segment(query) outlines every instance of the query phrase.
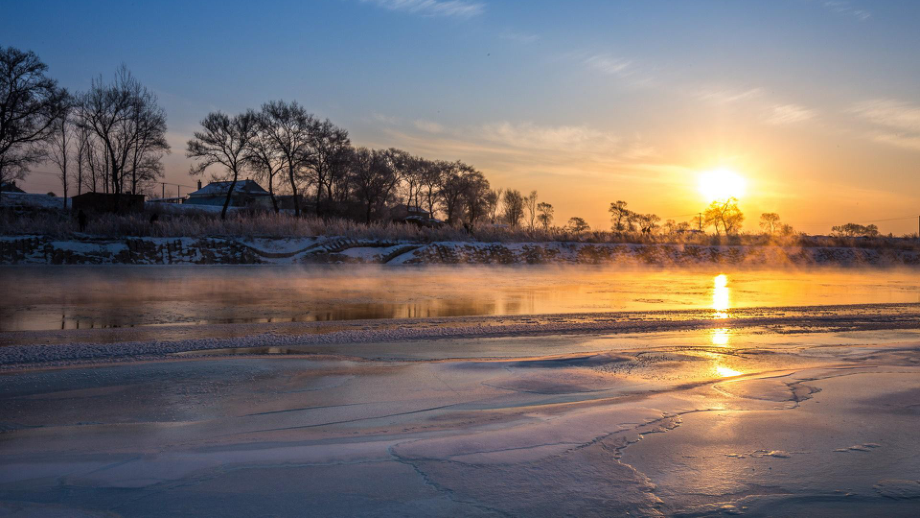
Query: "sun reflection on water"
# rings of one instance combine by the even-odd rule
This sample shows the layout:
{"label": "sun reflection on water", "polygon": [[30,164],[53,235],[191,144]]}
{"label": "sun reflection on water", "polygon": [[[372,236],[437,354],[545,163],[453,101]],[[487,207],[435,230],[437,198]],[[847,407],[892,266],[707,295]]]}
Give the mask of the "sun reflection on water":
{"label": "sun reflection on water", "polygon": [[721,274],[714,277],[713,284],[712,307],[715,311],[714,317],[718,319],[728,318],[727,311],[731,308],[730,291],[728,284],[728,279],[725,274]]}
{"label": "sun reflection on water", "polygon": [[725,328],[712,329],[710,334],[711,343],[716,346],[725,347],[729,346],[730,337],[730,333],[729,329]]}

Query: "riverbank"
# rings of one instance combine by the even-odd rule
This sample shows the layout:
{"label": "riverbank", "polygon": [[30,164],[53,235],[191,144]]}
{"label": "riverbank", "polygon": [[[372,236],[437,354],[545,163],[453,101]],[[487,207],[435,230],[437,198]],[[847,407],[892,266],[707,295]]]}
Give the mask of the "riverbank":
{"label": "riverbank", "polygon": [[479,265],[490,264],[611,264],[653,266],[700,266],[713,265],[795,267],[829,266],[920,267],[920,249],[909,247],[872,248],[868,247],[747,245],[650,244],[565,242],[541,242],[501,243],[443,241],[426,243],[407,240],[386,240],[337,237],[278,238],[214,237],[188,238],[137,237],[109,238],[82,236],[65,239],[40,235],[0,236],[0,264],[133,264],[137,265],[220,264],[269,264],[350,263],[400,265],[451,264]]}

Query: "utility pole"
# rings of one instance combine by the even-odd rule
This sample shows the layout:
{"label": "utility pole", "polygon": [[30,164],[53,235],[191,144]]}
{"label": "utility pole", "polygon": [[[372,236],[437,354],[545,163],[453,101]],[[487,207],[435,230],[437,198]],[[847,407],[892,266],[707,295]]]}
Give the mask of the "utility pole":
{"label": "utility pole", "polygon": [[702,214],[700,211],[699,216],[699,231],[702,231]]}
{"label": "utility pole", "polygon": [[162,192],[162,198],[165,199],[165,182],[161,182]]}

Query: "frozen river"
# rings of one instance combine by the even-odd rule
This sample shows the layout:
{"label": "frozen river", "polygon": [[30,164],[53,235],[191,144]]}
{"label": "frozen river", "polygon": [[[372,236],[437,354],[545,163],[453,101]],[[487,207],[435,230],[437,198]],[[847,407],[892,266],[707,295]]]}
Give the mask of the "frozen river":
{"label": "frozen river", "polygon": [[0,352],[0,515],[45,516],[716,516],[916,516],[920,511],[920,276],[915,272],[617,271],[585,268],[385,269],[355,268],[80,268],[2,268]]}

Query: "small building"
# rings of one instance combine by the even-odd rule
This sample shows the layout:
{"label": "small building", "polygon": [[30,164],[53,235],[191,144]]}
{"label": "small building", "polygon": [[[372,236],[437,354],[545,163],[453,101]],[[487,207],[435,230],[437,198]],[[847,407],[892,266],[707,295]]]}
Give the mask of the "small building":
{"label": "small building", "polygon": [[425,227],[436,227],[442,225],[443,222],[433,217],[431,213],[423,208],[405,204],[400,204],[390,208],[390,213],[392,221],[407,223]]}
{"label": "small building", "polygon": [[15,181],[11,181],[5,182],[0,183],[0,192],[15,193],[25,193],[25,191],[20,188],[16,185]]}
{"label": "small building", "polygon": [[143,212],[145,201],[145,196],[125,193],[116,194],[110,193],[89,192],[71,198],[71,206],[74,211],[83,211],[87,213],[94,212],[100,213],[101,212],[122,213],[127,212]]}
{"label": "small building", "polygon": [[[248,208],[272,208],[271,195],[256,182],[252,180],[247,179],[237,181],[231,194],[230,206]],[[194,205],[223,206],[226,200],[228,191],[233,182],[228,181],[212,182],[202,188],[200,180],[198,184],[199,189],[189,194],[184,203]]]}

